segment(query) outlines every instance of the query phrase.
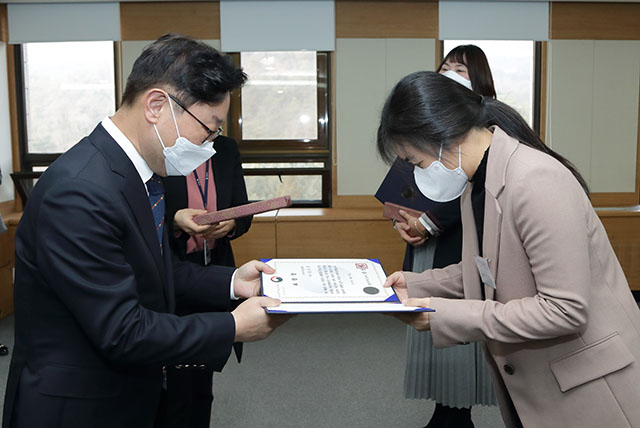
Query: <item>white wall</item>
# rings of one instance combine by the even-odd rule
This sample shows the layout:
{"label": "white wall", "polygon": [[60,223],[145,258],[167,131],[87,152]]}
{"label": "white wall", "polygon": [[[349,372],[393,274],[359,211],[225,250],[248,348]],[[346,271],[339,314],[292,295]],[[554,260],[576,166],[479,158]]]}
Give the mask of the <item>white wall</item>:
{"label": "white wall", "polygon": [[375,144],[377,128],[379,124],[381,110],[388,93],[401,78],[414,71],[435,69],[435,39],[336,39],[336,104],[337,146],[335,156],[337,160],[337,195],[371,195],[375,193],[389,168],[378,157]]}
{"label": "white wall", "polygon": [[12,182],[9,174],[12,170],[11,130],[10,125],[8,90],[7,61],[7,57],[6,52],[8,47],[6,43],[0,41],[0,166],[3,176],[3,181],[0,187],[0,202],[3,202],[14,199],[14,192]]}
{"label": "white wall", "polygon": [[587,180],[592,192],[631,192],[635,190],[638,135],[638,105],[640,89],[640,41],[553,40],[549,44],[547,142],[554,149],[572,161]]}
{"label": "white wall", "polygon": [[61,2],[46,4],[38,2],[21,2],[21,4],[14,3],[7,5],[7,13],[9,42],[15,44],[33,42],[80,41],[120,40],[121,35],[120,22],[120,8],[118,2],[87,2],[72,4]]}

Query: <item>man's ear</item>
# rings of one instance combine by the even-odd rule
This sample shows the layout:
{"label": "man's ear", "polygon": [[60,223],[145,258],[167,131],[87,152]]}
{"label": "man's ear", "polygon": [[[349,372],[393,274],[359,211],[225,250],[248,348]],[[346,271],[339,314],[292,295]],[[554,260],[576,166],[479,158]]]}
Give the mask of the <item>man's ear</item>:
{"label": "man's ear", "polygon": [[163,89],[153,88],[147,91],[143,96],[143,106],[145,119],[152,124],[157,124],[162,111],[166,104],[168,98],[167,94]]}

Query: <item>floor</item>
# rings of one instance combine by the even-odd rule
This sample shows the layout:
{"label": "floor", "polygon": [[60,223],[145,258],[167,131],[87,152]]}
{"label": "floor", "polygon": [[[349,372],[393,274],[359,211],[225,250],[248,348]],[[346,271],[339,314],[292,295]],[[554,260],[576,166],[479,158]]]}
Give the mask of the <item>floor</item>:
{"label": "floor", "polygon": [[[216,427],[334,427],[366,428],[385,427],[424,427],[433,411],[434,403],[426,400],[408,400],[403,398],[404,352],[405,325],[390,317],[381,315],[362,314],[358,315],[317,315],[299,316],[291,320],[266,340],[245,345],[242,364],[230,359],[223,372],[214,376],[214,405],[211,426]],[[476,428],[503,428],[497,407],[473,407],[472,416]],[[13,349],[13,316],[0,320],[0,342]],[[0,380],[3,398],[10,356],[0,357]]]}

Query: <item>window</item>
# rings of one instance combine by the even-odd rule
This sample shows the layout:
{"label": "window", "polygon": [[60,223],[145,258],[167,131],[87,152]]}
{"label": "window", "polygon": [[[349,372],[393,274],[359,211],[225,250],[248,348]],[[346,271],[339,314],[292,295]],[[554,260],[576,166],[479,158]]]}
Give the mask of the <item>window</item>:
{"label": "window", "polygon": [[487,41],[450,40],[444,41],[443,58],[454,47],[465,44],[472,44],[481,48],[487,57],[492,73],[497,96],[499,100],[509,105],[519,112],[532,128],[539,132],[540,123],[539,118],[540,91],[539,87],[540,47],[540,42],[528,41]]}
{"label": "window", "polygon": [[249,200],[259,200],[290,194],[295,207],[330,206],[331,181],[328,105],[328,54],[309,51],[294,52],[244,52],[233,55],[235,62],[241,66],[250,78],[243,88],[232,95],[230,114],[229,135],[237,141],[242,155]]}
{"label": "window", "polygon": [[19,128],[21,152],[21,167],[23,171],[41,170],[85,136],[105,117],[115,112],[116,102],[114,52],[114,43],[110,41],[89,42],[31,43],[15,46],[16,66],[16,80],[18,89]]}

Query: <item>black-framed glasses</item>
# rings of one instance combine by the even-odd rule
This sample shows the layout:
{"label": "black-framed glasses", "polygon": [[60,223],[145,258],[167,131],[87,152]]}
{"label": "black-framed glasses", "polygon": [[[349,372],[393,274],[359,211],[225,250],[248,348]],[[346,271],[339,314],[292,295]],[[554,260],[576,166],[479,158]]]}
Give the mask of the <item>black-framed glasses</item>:
{"label": "black-framed glasses", "polygon": [[199,119],[182,104],[177,98],[170,94],[168,94],[171,100],[172,100],[187,113],[197,121],[208,133],[207,137],[203,140],[201,144],[203,144],[207,142],[212,141],[223,133],[223,129],[220,125],[216,131],[212,130]]}

